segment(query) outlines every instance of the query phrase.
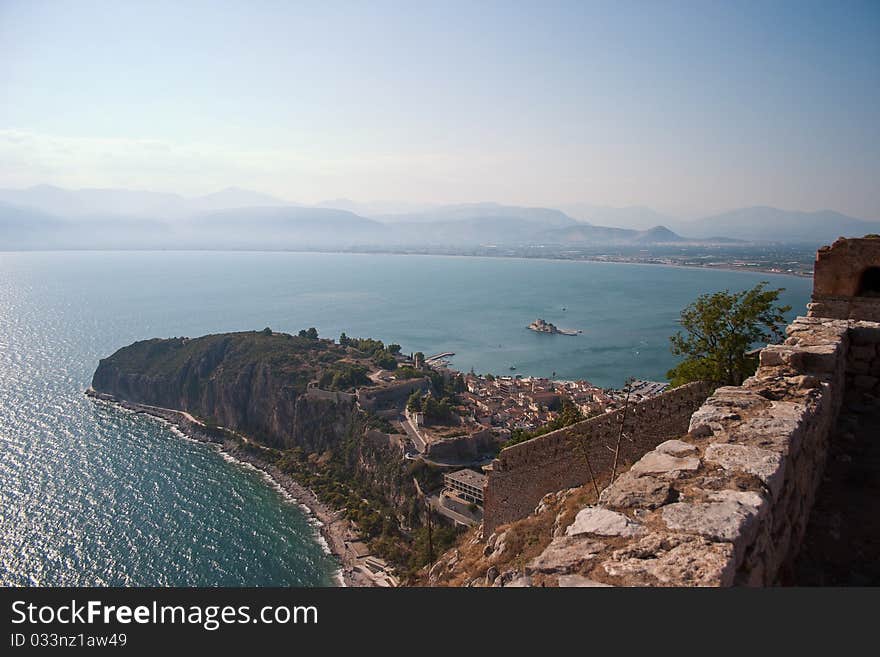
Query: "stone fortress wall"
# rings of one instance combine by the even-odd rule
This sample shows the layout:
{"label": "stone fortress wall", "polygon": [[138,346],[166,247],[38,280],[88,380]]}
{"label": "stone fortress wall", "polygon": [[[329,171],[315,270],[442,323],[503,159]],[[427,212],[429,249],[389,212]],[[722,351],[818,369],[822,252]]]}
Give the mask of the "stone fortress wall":
{"label": "stone fortress wall", "polygon": [[841,238],[831,246],[822,247],[817,253],[814,271],[814,284],[810,315],[829,318],[880,321],[880,263],[877,258],[877,245],[880,238],[847,239]]}
{"label": "stone fortress wall", "polygon": [[[623,414],[621,410],[591,418],[570,426],[503,449],[487,471],[487,482],[484,491],[484,534],[489,535],[496,527],[530,515],[545,494],[591,482],[590,468],[596,476],[605,475],[605,481],[597,481],[600,489],[608,483],[606,473],[610,473]],[[712,389],[708,383],[698,382],[680,387],[631,406],[627,410],[617,472],[625,470],[634,460],[664,440],[686,433],[691,415],[709,395]]]}
{"label": "stone fortress wall", "polygon": [[599,504],[581,509],[570,526],[560,528],[545,552],[525,567],[525,576],[551,572],[567,585],[711,586],[779,584],[798,552],[824,470],[831,434],[844,401],[876,404],[880,391],[880,323],[853,316],[863,312],[871,320],[880,318],[880,297],[874,294],[871,271],[880,267],[880,239],[838,240],[818,253],[813,301],[808,316],[797,318],[787,329],[785,342],[761,350],[759,370],[739,387],[719,387],[691,417],[686,436],[657,445],[601,493]]}
{"label": "stone fortress wall", "polygon": [[376,413],[393,408],[396,414],[398,409],[402,408],[411,394],[417,390],[424,393],[431,389],[431,380],[426,377],[401,381],[374,388],[359,388],[357,392],[357,402],[363,410]]}

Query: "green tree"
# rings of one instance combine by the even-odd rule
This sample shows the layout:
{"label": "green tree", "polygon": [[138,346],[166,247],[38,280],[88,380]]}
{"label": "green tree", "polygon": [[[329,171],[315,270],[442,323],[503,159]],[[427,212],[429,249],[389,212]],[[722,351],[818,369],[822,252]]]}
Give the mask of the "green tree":
{"label": "green tree", "polygon": [[387,350],[390,354],[394,355],[398,355],[401,351],[401,345],[395,343],[387,345]]}
{"label": "green tree", "polygon": [[306,337],[313,340],[317,340],[318,338],[318,332],[316,328],[312,327],[310,327],[306,332]]}
{"label": "green tree", "polygon": [[375,353],[372,360],[378,367],[389,370],[394,370],[397,366],[397,362],[393,355],[386,350],[380,350]]}
{"label": "green tree", "polygon": [[746,354],[754,344],[782,338],[786,314],[791,308],[776,304],[783,289],[766,289],[768,282],[763,282],[749,290],[733,293],[728,290],[702,295],[681,311],[680,322],[685,332],[680,331],[670,338],[673,354],[687,357],[666,374],[674,387],[696,380],[707,380],[723,385],[739,385],[756,370],[757,358]]}
{"label": "green tree", "polygon": [[411,412],[417,413],[422,411],[422,396],[421,391],[415,390],[409,397],[407,403],[407,409]]}

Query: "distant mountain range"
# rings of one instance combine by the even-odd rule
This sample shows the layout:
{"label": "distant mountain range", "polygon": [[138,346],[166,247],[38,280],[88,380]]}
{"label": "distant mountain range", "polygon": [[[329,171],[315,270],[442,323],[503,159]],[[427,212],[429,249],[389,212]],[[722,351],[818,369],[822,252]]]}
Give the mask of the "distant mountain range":
{"label": "distant mountain range", "polygon": [[279,199],[265,194],[237,188],[229,188],[200,197],[186,198],[177,194],[120,189],[90,189],[70,190],[48,185],[40,185],[20,190],[0,190],[0,202],[28,208],[63,217],[106,216],[127,216],[157,219],[183,217],[197,213],[245,207],[291,205]]}
{"label": "distant mountain range", "polygon": [[880,222],[866,221],[830,211],[798,212],[766,207],[744,208],[692,221],[679,220],[643,207],[611,208],[581,204],[560,209],[481,203],[433,206],[387,202],[363,204],[343,199],[305,206],[248,190],[233,188],[191,199],[179,195],[118,189],[69,190],[44,185],[21,190],[0,190],[0,250],[76,248],[127,248],[284,249],[382,247],[459,247],[497,245],[620,246],[722,244],[737,242],[827,243],[842,235],[880,234]]}
{"label": "distant mountain range", "polygon": [[683,224],[675,224],[676,228],[685,225],[689,236],[699,239],[720,235],[736,239],[754,241],[811,242],[827,243],[841,236],[858,236],[880,232],[880,222],[862,220],[829,210],[810,212],[787,211],[771,207],[750,207],[730,211]]}

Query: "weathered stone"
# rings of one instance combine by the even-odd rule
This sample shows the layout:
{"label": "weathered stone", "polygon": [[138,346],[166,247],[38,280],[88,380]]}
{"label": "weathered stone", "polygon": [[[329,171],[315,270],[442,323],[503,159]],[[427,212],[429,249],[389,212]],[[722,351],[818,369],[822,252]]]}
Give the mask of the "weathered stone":
{"label": "weathered stone", "polygon": [[696,457],[687,457],[681,458],[655,450],[647,453],[632,466],[631,471],[636,474],[664,473],[674,471],[689,471],[698,469],[700,465],[700,459]]}
{"label": "weathered stone", "polygon": [[[691,415],[688,432],[693,435],[702,436],[710,435],[723,430],[727,423],[740,419],[741,406],[752,403],[758,403],[752,398],[740,399],[729,399],[719,396],[718,390],[698,409]],[[728,388],[720,388],[721,396]]]}
{"label": "weathered stone", "polygon": [[[620,419],[622,411],[598,415],[579,423],[503,449],[490,466],[484,491],[484,513],[483,526],[487,536],[505,524],[530,515],[540,504],[545,494],[567,487],[592,484],[586,460],[597,476],[610,471],[614,456],[605,446],[615,444],[620,434]],[[694,382],[631,405],[627,417],[625,428],[626,439],[621,444],[618,463],[632,463],[663,440],[680,437],[686,433],[690,416],[704,401],[712,389],[712,383]]]}
{"label": "weathered stone", "polygon": [[[880,299],[862,296],[863,292],[860,288],[863,273],[870,267],[880,266],[880,243],[877,239],[867,238],[840,238],[832,246],[819,249],[814,268],[814,285],[812,301],[821,305],[835,307],[837,302],[842,306],[839,312],[826,314],[823,316],[844,319],[852,318],[878,320],[876,308],[880,308]],[[859,314],[852,315],[852,305],[864,306]]]}
{"label": "weathered stone", "polygon": [[532,583],[530,577],[526,575],[522,575],[515,578],[508,583],[504,583],[503,586],[508,587],[516,588],[521,587],[531,587]]}
{"label": "weathered stone", "polygon": [[799,348],[783,345],[770,345],[761,350],[759,360],[761,367],[787,367],[797,371],[802,371],[804,366],[803,353]]}
{"label": "weathered stone", "polygon": [[566,536],[575,536],[586,533],[607,536],[633,536],[643,533],[644,529],[640,524],[633,521],[623,514],[598,507],[592,506],[580,510],[572,524],[567,527]]}
{"label": "weathered stone", "polygon": [[834,342],[830,344],[816,345],[801,348],[803,352],[802,358],[803,366],[803,371],[814,373],[832,373],[836,371],[840,363],[840,342]]}
{"label": "weathered stone", "polygon": [[654,450],[673,456],[681,456],[692,453],[696,451],[696,446],[677,439],[673,439],[664,442],[658,445]]}
{"label": "weathered stone", "polygon": [[616,479],[614,483],[603,491],[600,496],[600,502],[609,506],[621,508],[637,507],[651,509],[656,508],[670,501],[672,490],[670,484],[655,477],[647,476],[638,476],[631,472],[626,472]]}
{"label": "weathered stone", "polygon": [[850,335],[853,345],[861,345],[863,346],[880,344],[880,325],[875,322],[860,322],[850,330]]}
{"label": "weathered stone", "polygon": [[710,502],[690,503],[675,503],[663,508],[662,517],[667,527],[671,530],[698,534],[717,541],[726,541],[734,545],[738,558],[742,557],[745,549],[755,537],[763,500],[759,494],[753,492],[719,491],[709,495]]}
{"label": "weathered stone", "polygon": [[600,582],[578,574],[572,574],[570,575],[563,575],[558,578],[558,587],[611,587],[611,585]]}
{"label": "weathered stone", "polygon": [[683,534],[677,535],[655,533],[644,537],[634,543],[612,553],[611,557],[602,563],[602,567],[609,575],[621,578],[624,585],[639,586],[730,586],[733,582],[735,572],[733,546],[727,543],[710,542],[703,537]]}
{"label": "weathered stone", "polygon": [[729,471],[738,471],[756,475],[768,486],[775,499],[778,495],[782,482],[782,456],[775,452],[753,446],[738,444],[713,444],[706,448],[704,457],[707,462],[717,464]]}
{"label": "weathered stone", "polygon": [[546,573],[565,573],[580,567],[584,562],[596,557],[607,546],[603,542],[583,537],[569,536],[563,536],[554,539],[545,549],[542,553],[529,562],[526,568],[527,573],[541,572]]}

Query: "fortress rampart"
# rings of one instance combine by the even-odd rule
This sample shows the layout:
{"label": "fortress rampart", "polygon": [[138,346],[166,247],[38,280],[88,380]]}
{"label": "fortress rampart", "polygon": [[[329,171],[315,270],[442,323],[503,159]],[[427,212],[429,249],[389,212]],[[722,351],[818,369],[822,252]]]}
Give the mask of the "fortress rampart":
{"label": "fortress rampart", "polygon": [[[580,509],[571,525],[561,527],[544,553],[525,567],[525,576],[550,575],[569,585],[684,586],[774,585],[785,582],[802,543],[828,455],[831,436],[842,408],[876,407],[880,393],[880,325],[877,321],[880,302],[876,296],[874,272],[880,268],[880,239],[841,240],[819,251],[809,316],[796,318],[787,328],[785,342],[762,349],[758,371],[738,387],[719,387],[690,418],[685,436],[657,444],[602,492],[598,504]],[[513,469],[525,467],[528,457],[521,455]],[[530,465],[536,473],[542,467],[536,461]]]}
{"label": "fortress rampart", "polygon": [[363,410],[376,413],[391,408],[402,408],[411,394],[417,390],[424,393],[431,389],[431,380],[426,377],[386,384],[381,387],[359,388],[357,392],[357,402]]}
{"label": "fortress rampart", "polygon": [[[547,493],[581,485],[591,481],[587,459],[594,474],[602,477],[597,483],[600,489],[607,485],[612,462],[624,411],[620,410],[591,418],[570,426],[504,449],[492,463],[484,493],[484,531],[488,536],[497,526],[528,516]],[[617,472],[624,470],[637,458],[664,440],[686,433],[691,415],[713,390],[708,383],[698,382],[680,387],[631,406],[627,410]]]}

